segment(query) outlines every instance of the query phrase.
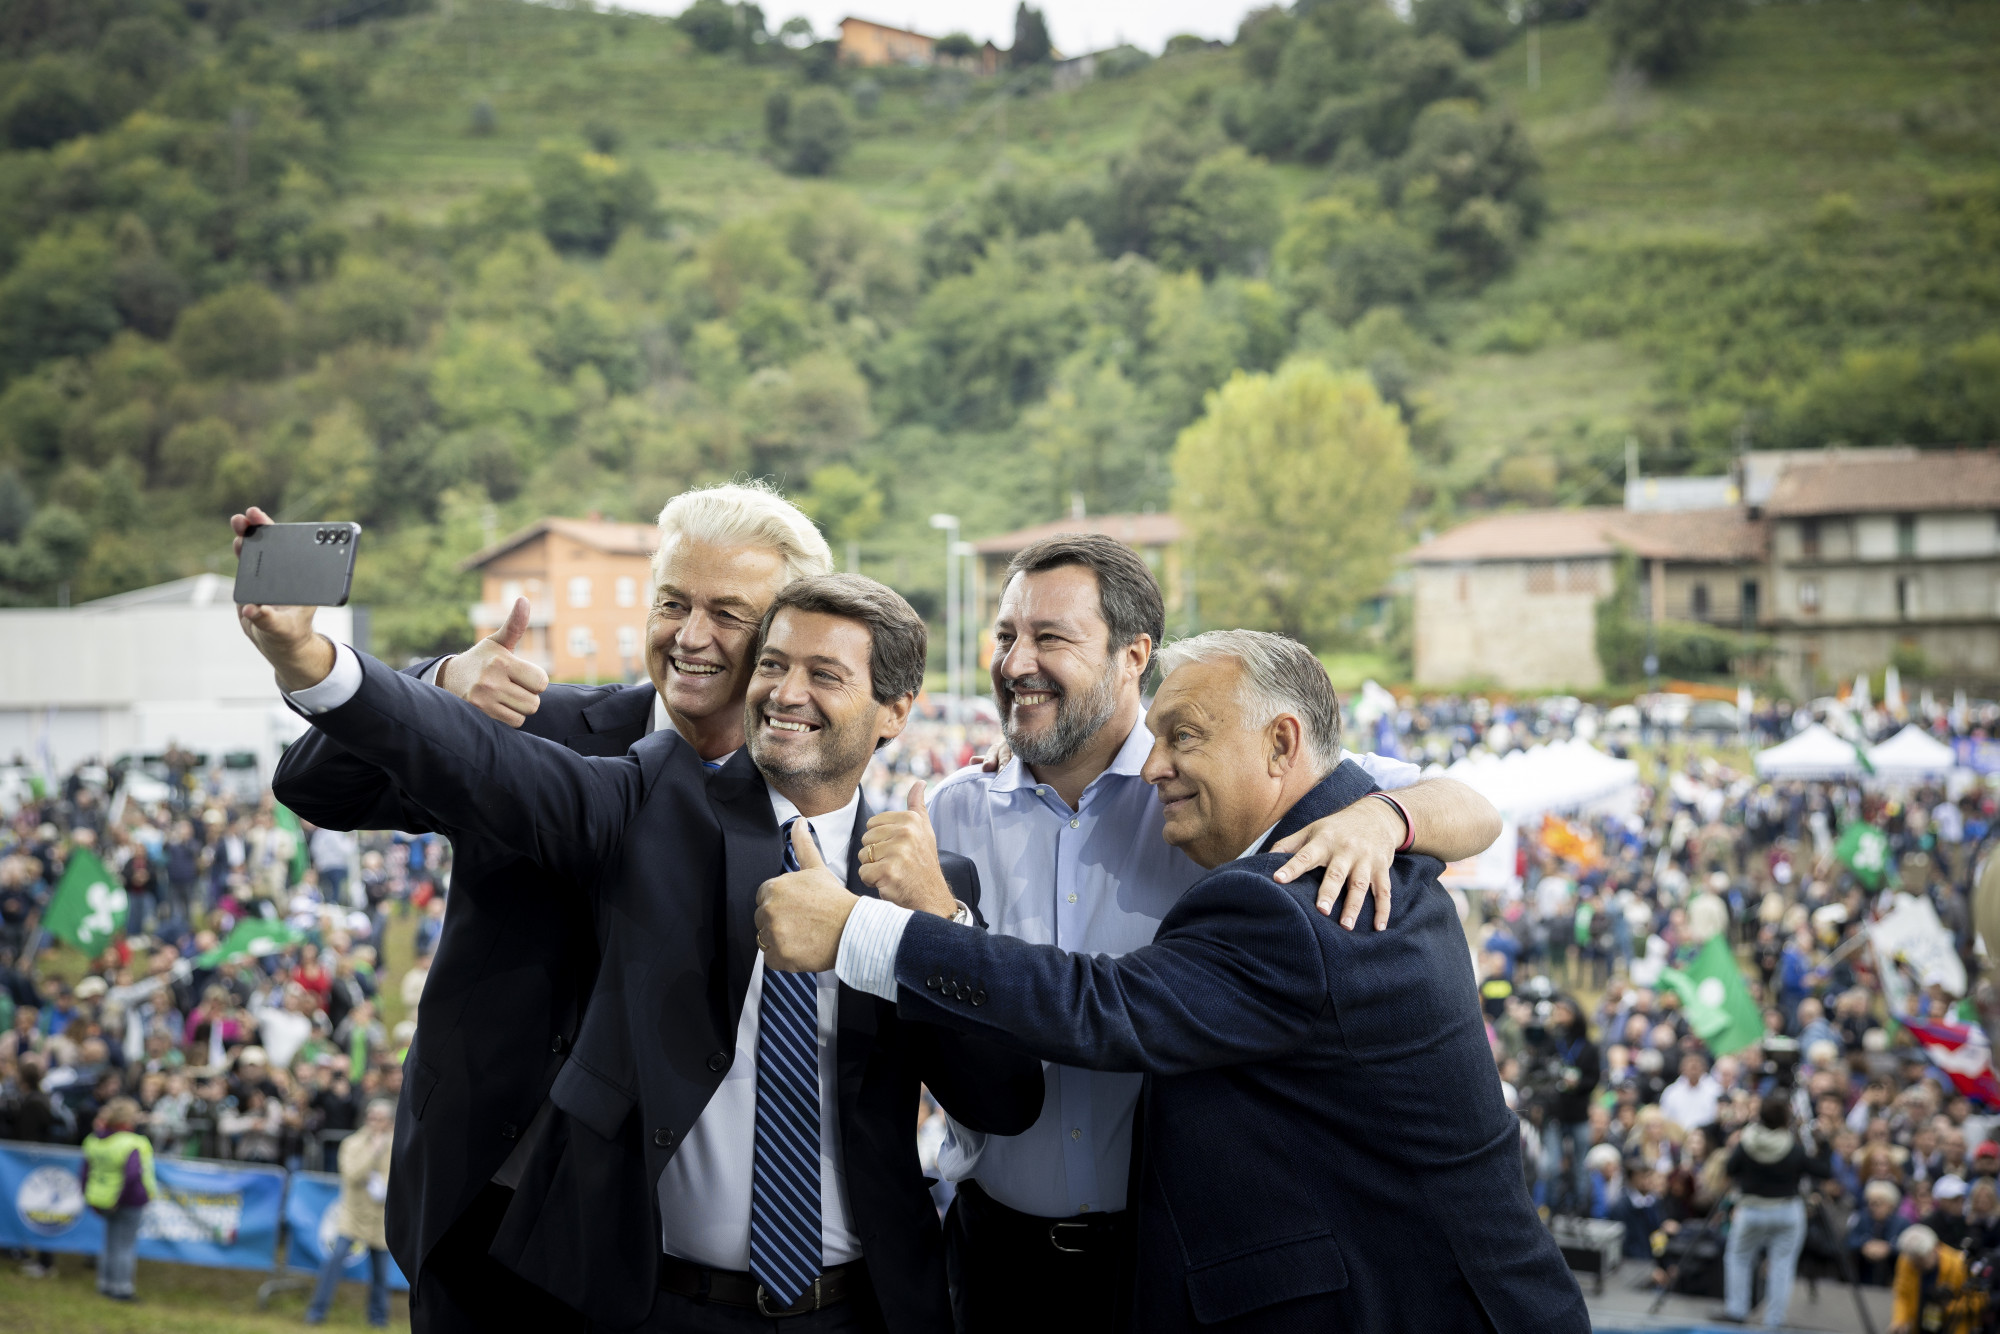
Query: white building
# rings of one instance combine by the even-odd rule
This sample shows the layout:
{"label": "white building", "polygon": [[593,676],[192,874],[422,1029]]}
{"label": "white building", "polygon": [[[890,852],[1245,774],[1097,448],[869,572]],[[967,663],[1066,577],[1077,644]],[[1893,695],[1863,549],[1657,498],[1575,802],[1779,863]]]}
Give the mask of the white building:
{"label": "white building", "polygon": [[[19,761],[61,773],[92,758],[107,764],[124,755],[157,755],[173,744],[219,762],[230,755],[239,769],[252,756],[260,779],[267,781],[284,746],[299,735],[305,723],[280,702],[270,669],[240,631],[229,578],[205,574],[65,608],[0,609],[0,764]],[[337,642],[352,642],[352,610],[320,608],[315,626]]]}

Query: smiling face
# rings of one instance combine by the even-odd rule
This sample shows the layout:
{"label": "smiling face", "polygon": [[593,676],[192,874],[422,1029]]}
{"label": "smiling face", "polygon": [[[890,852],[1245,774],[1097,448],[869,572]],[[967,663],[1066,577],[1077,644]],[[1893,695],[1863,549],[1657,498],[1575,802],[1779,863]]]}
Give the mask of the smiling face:
{"label": "smiling face", "polygon": [[996,618],[992,680],[1008,746],[1032,768],[1069,765],[1113,717],[1127,693],[1135,701],[1151,648],[1148,638],[1114,650],[1103,614],[1097,575],[1087,566],[1071,565],[1017,576],[1006,586]]}
{"label": "smiling face", "polygon": [[1233,658],[1187,663],[1173,671],[1162,685],[1145,720],[1155,739],[1142,773],[1164,807],[1164,838],[1207,869],[1235,858],[1292,803],[1287,791],[1298,785],[1293,772],[1302,766],[1296,753],[1298,721],[1285,714],[1267,725],[1257,726],[1245,712],[1240,687],[1243,667]]}
{"label": "smiling face", "polygon": [[[648,619],[647,664],[652,681],[679,726],[720,727],[733,733],[739,724],[757,626],[769,604],[786,581],[784,557],[771,548],[747,545],[721,546],[684,536],[674,538],[660,556]],[[738,736],[719,748],[718,754],[742,744]]]}
{"label": "smiling face", "polygon": [[[867,626],[850,618],[786,607],[774,617],[749,683],[743,721],[752,758],[769,783],[810,815],[845,804],[880,740],[898,735],[907,719],[912,697],[905,695],[886,705],[874,699],[871,666],[872,636]],[[832,805],[812,810],[822,797],[832,799]]]}

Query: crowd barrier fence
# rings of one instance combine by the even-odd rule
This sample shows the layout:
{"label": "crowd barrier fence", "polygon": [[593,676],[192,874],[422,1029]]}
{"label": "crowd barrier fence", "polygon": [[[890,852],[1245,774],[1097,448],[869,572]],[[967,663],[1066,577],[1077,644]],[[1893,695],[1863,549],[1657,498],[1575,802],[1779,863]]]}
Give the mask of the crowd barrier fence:
{"label": "crowd barrier fence", "polygon": [[[161,1157],[154,1164],[159,1197],[146,1207],[137,1252],[142,1259],[200,1266],[265,1271],[317,1272],[331,1242],[331,1211],[341,1189],[337,1175],[259,1164]],[[103,1246],[103,1220],[84,1203],[79,1148],[0,1141],[0,1249],[97,1255]],[[347,1281],[367,1281],[366,1250],[350,1253],[342,1274]],[[395,1291],[408,1291],[407,1281],[391,1258],[388,1284]]]}

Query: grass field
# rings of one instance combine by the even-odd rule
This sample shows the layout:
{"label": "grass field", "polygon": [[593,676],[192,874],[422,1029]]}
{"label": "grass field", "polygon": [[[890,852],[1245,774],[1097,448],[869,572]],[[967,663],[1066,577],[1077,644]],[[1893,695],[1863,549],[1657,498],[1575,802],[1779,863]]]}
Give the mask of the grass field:
{"label": "grass field", "polygon": [[[54,1276],[38,1279],[25,1276],[14,1262],[0,1262],[0,1329],[12,1334],[269,1334],[301,1328],[310,1288],[298,1287],[274,1294],[268,1307],[259,1309],[257,1293],[270,1274],[207,1269],[140,1261],[136,1283],[139,1300],[131,1305],[113,1302],[95,1293],[94,1260],[89,1256],[61,1255]],[[329,1313],[328,1328],[365,1328],[365,1285],[343,1284]],[[409,1329],[407,1300],[398,1294],[392,1300],[390,1329]]]}

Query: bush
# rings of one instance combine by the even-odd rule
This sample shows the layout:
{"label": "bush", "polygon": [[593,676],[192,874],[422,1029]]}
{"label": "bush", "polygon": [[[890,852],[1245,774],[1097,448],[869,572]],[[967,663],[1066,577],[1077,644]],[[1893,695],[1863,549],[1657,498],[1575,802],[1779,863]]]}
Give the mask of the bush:
{"label": "bush", "polygon": [[1609,32],[1613,68],[1631,66],[1657,78],[1670,79],[1687,73],[1712,51],[1721,22],[1741,11],[1740,0],[1605,0],[1601,10]]}
{"label": "bush", "polygon": [[469,132],[476,137],[489,137],[497,131],[497,114],[491,100],[481,99],[473,105],[470,117]]}
{"label": "bush", "polygon": [[712,54],[720,54],[730,49],[736,42],[738,21],[735,10],[723,0],[696,0],[673,21],[687,35],[699,50]]}
{"label": "bush", "polygon": [[201,378],[232,376],[253,380],[274,378],[284,370],[289,346],[290,316],[283,303],[263,286],[242,283],[199,302],[182,316],[173,338],[173,350],[190,376]]}
{"label": "bush", "polygon": [[623,164],[602,153],[577,154],[551,148],[540,153],[531,171],[538,200],[538,221],[550,244],[560,250],[603,255],[627,227],[649,228],[657,217],[656,191],[649,177],[635,164]]}
{"label": "bush", "polygon": [[851,146],[851,130],[847,114],[839,98],[829,91],[813,90],[798,99],[790,119],[785,141],[784,169],[793,175],[822,176],[833,174]]}
{"label": "bush", "polygon": [[1414,0],[1412,16],[1413,28],[1420,34],[1437,34],[1453,39],[1469,57],[1480,58],[1499,50],[1512,37],[1513,25],[1504,7],[1493,0]]}
{"label": "bush", "polygon": [[872,79],[864,78],[855,82],[850,89],[850,96],[857,114],[864,119],[873,117],[879,108],[882,90],[881,85]]}
{"label": "bush", "polygon": [[53,56],[41,56],[31,63],[5,104],[4,125],[7,141],[16,149],[44,149],[99,128],[100,121],[95,98],[83,73],[69,63]]}

